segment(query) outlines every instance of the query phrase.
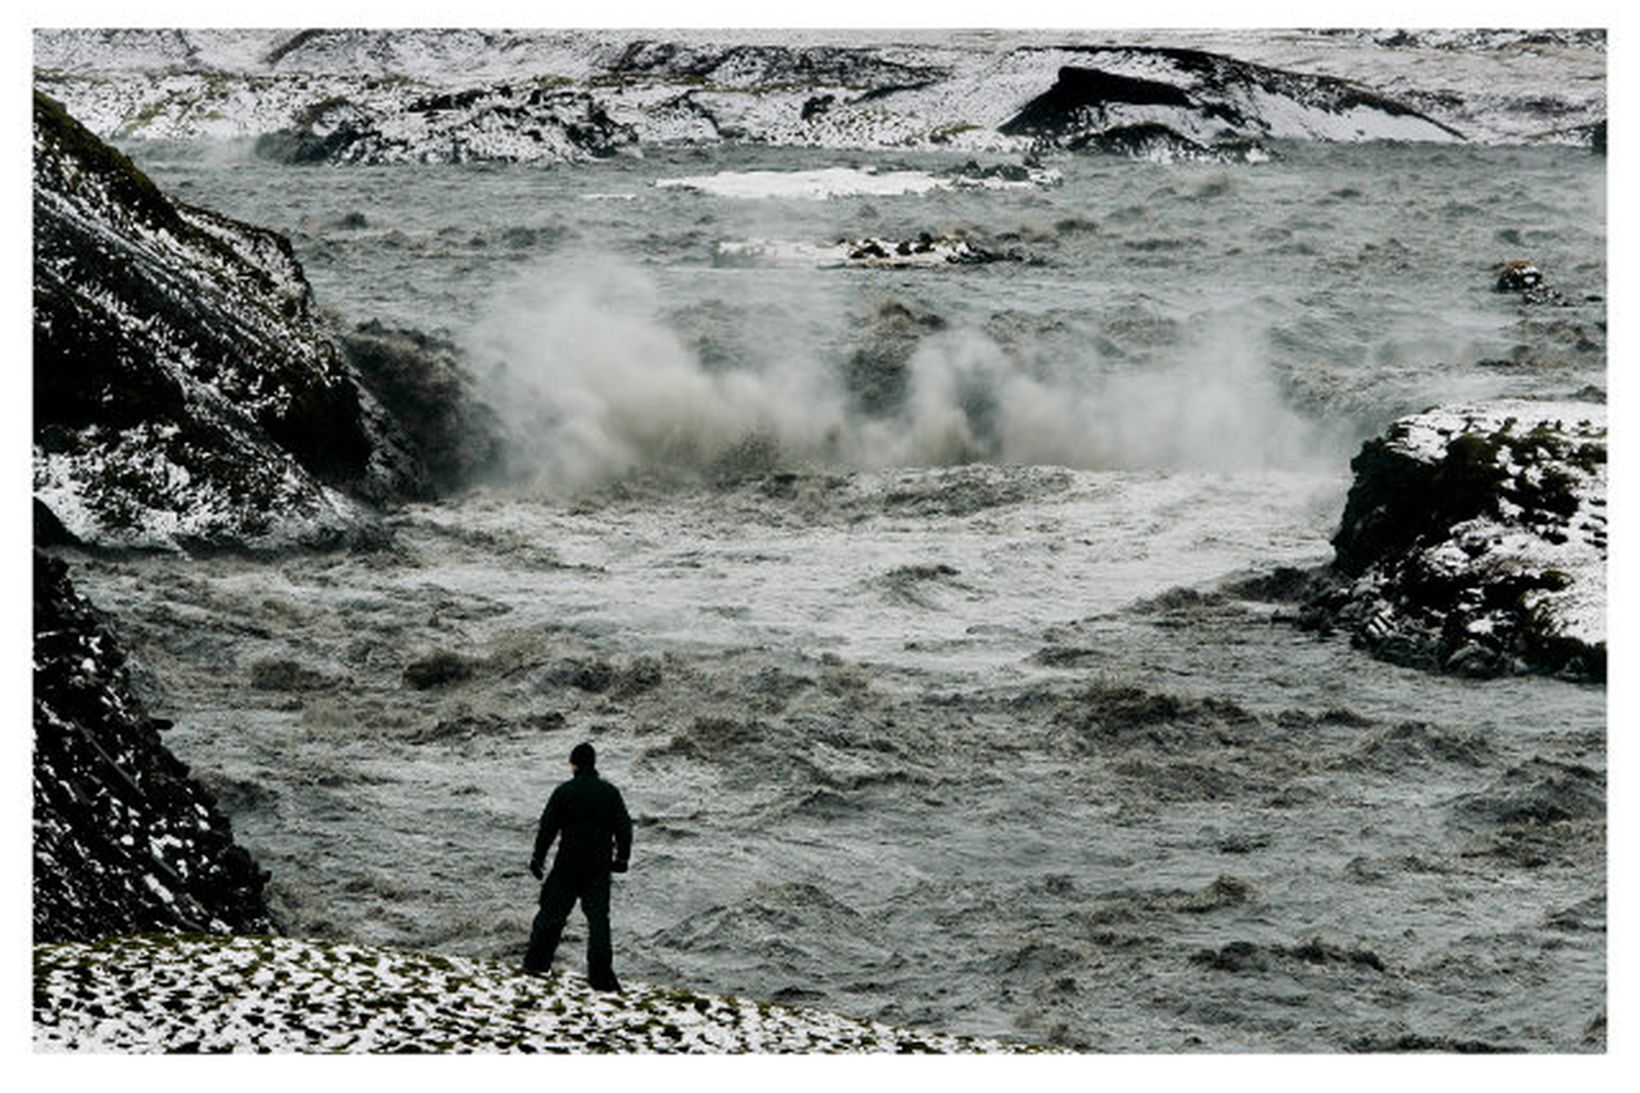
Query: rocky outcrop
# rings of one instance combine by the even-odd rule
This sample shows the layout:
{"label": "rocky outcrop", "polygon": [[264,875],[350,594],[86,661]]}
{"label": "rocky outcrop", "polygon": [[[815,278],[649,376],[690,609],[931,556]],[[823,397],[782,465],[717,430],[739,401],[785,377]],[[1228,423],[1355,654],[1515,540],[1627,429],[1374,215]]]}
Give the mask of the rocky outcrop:
{"label": "rocky outcrop", "polygon": [[632,130],[613,121],[602,105],[586,93],[525,84],[502,84],[494,86],[432,94],[391,109],[343,98],[326,99],[305,110],[293,126],[263,135],[256,144],[259,155],[291,163],[393,164],[410,162],[449,163],[502,160],[517,162],[570,162],[609,157],[635,140]]}
{"label": "rocky outcrop", "polygon": [[1438,141],[1462,139],[1461,134],[1394,100],[1338,79],[1287,72],[1213,53],[1181,48],[1091,47],[1075,52],[1086,61],[1060,68],[1055,83],[1000,127],[1004,134],[1032,137],[1038,144],[1072,150],[1089,149],[1188,158],[1246,159],[1255,141],[1271,139],[1392,139]]}
{"label": "rocky outcrop", "polygon": [[388,415],[360,384],[313,313],[310,289],[286,239],[274,233],[169,200],[121,154],[100,142],[47,97],[36,94],[34,115],[34,493],[66,533],[86,543],[131,547],[333,545],[368,533],[373,520],[359,504],[429,493],[428,477]]}
{"label": "rocky outcrop", "polygon": [[837,86],[859,92],[885,92],[927,85],[950,75],[944,66],[904,62],[875,49],[828,46],[792,46],[777,44],[736,44],[724,45],[639,39],[627,45],[609,67],[611,74],[687,79],[745,90],[785,86]]}
{"label": "rocky outcrop", "polygon": [[148,716],[132,690],[119,637],[73,587],[64,563],[36,552],[34,565],[33,932],[35,942],[82,941],[129,933],[266,933],[273,929],[261,894],[267,876],[235,841],[228,821],[217,809],[213,798],[163,744],[159,732],[166,724]]}
{"label": "rocky outcrop", "polygon": [[1526,259],[1516,259],[1506,263],[1499,272],[1494,283],[1494,291],[1498,293],[1516,295],[1526,304],[1561,304],[1566,302],[1559,291],[1547,282],[1542,272],[1535,263]]}
{"label": "rocky outcrop", "polygon": [[1026,261],[1025,257],[1018,249],[1003,250],[962,234],[920,232],[915,237],[903,238],[868,237],[841,239],[831,244],[754,240],[724,241],[717,246],[714,261],[720,265],[769,264],[795,264],[821,267],[926,268],[987,265],[992,263]]}
{"label": "rocky outcrop", "polygon": [[1427,411],[1395,422],[1384,436],[1369,441],[1351,464],[1356,477],[1336,536],[1332,582],[1306,606],[1300,620],[1313,627],[1347,629],[1355,642],[1386,660],[1475,677],[1538,671],[1580,680],[1604,680],[1606,669],[1606,411],[1602,404],[1507,401]]}

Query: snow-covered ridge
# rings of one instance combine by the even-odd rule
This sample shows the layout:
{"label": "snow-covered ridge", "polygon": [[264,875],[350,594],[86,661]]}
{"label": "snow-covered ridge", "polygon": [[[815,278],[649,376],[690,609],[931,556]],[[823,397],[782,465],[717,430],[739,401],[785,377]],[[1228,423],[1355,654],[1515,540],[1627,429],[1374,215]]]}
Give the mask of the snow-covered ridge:
{"label": "snow-covered ridge", "polygon": [[[1189,88],[1194,103],[1184,116],[1118,104],[1101,125],[1169,124],[1194,143],[1224,127],[1227,102],[1241,117],[1237,136],[1329,140],[1585,141],[1606,113],[1604,36],[1572,32],[1372,36],[1301,32],[584,32],[418,30],[378,31],[37,31],[35,38],[36,81],[101,135],[128,138],[256,137],[285,130],[302,133],[316,108],[346,106],[356,127],[389,145],[385,152],[363,147],[340,159],[583,158],[611,145],[729,140],[844,148],[948,148],[1016,153],[1032,143],[1027,135],[999,131],[1057,82],[1065,67],[1089,66]],[[532,95],[562,95],[579,115],[519,107]],[[455,92],[472,98],[456,113],[425,108],[429,101]],[[1187,52],[1211,61],[1181,76],[1179,57]],[[577,139],[591,124],[598,140]]]}
{"label": "snow-covered ridge", "polygon": [[425,366],[366,380],[351,362],[359,340],[342,345],[314,314],[310,289],[288,240],[278,234],[170,200],[122,155],[103,144],[47,97],[36,94],[34,118],[34,493],[70,539],[114,547],[282,547],[331,544],[377,533],[369,506],[396,498],[430,496],[440,485],[428,472],[449,454],[442,438],[421,445],[403,423],[462,406],[460,381],[451,379],[434,394],[417,386]]}
{"label": "snow-covered ridge", "polygon": [[916,1031],[832,1014],[678,989],[630,983],[622,994],[595,993],[578,975],[560,972],[541,978],[495,962],[296,939],[262,937],[214,938],[128,937],[100,943],[37,946],[34,955],[34,1046],[37,1051],[189,1052],[690,1053],[971,1053],[1023,1050],[1015,1044]]}

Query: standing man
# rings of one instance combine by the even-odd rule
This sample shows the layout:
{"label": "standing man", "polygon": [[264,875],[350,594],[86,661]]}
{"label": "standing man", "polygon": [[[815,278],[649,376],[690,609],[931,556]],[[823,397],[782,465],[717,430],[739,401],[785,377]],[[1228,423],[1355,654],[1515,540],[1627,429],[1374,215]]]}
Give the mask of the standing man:
{"label": "standing man", "polygon": [[550,872],[545,878],[524,964],[527,971],[544,972],[550,967],[563,927],[577,899],[588,923],[588,982],[595,990],[620,991],[613,969],[609,914],[612,873],[627,871],[633,827],[619,790],[596,773],[594,747],[583,741],[570,752],[572,778],[560,784],[551,795],[542,815],[530,865],[531,875],[542,880],[544,858],[556,837],[560,844]]}

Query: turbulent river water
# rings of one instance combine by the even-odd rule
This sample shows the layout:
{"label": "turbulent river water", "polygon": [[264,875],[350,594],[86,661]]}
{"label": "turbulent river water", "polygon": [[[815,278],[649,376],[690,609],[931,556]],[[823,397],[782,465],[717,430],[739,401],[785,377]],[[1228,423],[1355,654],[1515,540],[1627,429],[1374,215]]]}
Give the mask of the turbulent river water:
{"label": "turbulent river water", "polygon": [[[628,978],[723,990],[931,1027],[1110,1051],[1402,1048],[1597,1049],[1605,1043],[1605,690],[1551,679],[1457,680],[1401,669],[1272,619],[1275,608],[1224,591],[1227,579],[1327,561],[1356,446],[1397,414],[1458,397],[1572,394],[1605,383],[1604,350],[1577,350],[1490,286],[1500,262],[1528,255],[1577,298],[1605,293],[1604,161],[1579,150],[1295,145],[1267,163],[1230,166],[1064,157],[1061,185],[739,198],[655,181],[852,167],[944,177],[962,158],[762,149],[678,149],[573,168],[504,166],[317,169],[274,166],[233,147],[135,144],[129,153],[177,197],[289,233],[324,306],[342,319],[443,330],[462,349],[513,437],[515,480],[393,514],[386,549],[268,558],[84,557],[75,577],[127,635],[170,745],[219,795],[239,838],[272,873],[270,900],[286,931],[517,960],[534,906],[526,865],[535,820],[575,741],[592,739],[638,822],[632,869],[615,891],[617,969]],[[955,232],[1018,260],[923,269],[826,266],[812,256],[841,238],[912,238]],[[462,657],[465,677],[418,690],[413,669],[441,652]],[[577,918],[559,960],[580,966]]]}

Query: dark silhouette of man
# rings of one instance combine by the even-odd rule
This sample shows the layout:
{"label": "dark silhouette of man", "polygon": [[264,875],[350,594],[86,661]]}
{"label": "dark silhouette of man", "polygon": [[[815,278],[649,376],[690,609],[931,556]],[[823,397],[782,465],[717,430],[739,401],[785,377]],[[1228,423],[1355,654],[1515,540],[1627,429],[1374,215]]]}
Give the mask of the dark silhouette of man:
{"label": "dark silhouette of man", "polygon": [[595,748],[583,741],[570,751],[571,778],[555,788],[543,811],[530,864],[531,875],[542,880],[545,856],[556,838],[559,846],[550,872],[546,874],[524,964],[528,972],[548,971],[570,911],[578,899],[587,921],[588,982],[595,990],[620,991],[613,969],[609,915],[612,873],[627,871],[632,837],[631,821],[618,788],[597,775]]}

